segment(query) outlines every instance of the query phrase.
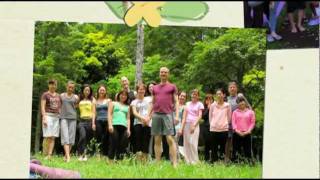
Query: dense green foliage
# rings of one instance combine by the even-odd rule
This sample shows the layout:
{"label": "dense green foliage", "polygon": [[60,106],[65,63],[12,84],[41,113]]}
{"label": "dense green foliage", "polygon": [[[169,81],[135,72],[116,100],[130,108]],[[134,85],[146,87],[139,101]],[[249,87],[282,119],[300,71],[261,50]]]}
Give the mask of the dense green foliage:
{"label": "dense green foliage", "polygon": [[[265,62],[266,43],[265,38],[265,30],[255,29],[235,29],[196,27],[173,27],[164,26],[157,28],[145,27],[144,61],[143,68],[143,79],[146,84],[153,80],[159,82],[159,68],[164,65],[170,68],[170,81],[176,84],[179,89],[189,91],[195,88],[200,88],[202,97],[205,93],[219,87],[226,87],[228,82],[232,80],[239,82],[239,88],[245,95],[253,106],[257,116],[257,126],[254,132],[260,143],[259,148],[261,152],[262,135],[264,112]],[[67,80],[73,80],[78,83],[76,87],[76,93],[79,93],[80,85],[84,83],[90,83],[94,88],[94,92],[98,85],[102,83],[106,85],[110,97],[114,97],[115,93],[120,90],[120,76],[127,76],[131,83],[131,88],[134,89],[135,67],[136,27],[130,28],[124,25],[96,24],[86,24],[55,22],[39,22],[36,24],[35,35],[33,100],[32,143],[34,138],[34,128],[37,117],[40,96],[47,88],[47,79],[52,78],[58,79],[58,92],[60,93],[64,91]]]}

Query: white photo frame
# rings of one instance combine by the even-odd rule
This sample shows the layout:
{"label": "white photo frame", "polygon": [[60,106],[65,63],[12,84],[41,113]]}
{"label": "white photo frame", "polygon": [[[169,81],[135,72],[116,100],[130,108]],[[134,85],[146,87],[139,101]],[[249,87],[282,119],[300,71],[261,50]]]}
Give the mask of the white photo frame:
{"label": "white photo frame", "polygon": [[[1,142],[7,146],[0,149],[0,176],[4,178],[27,178],[29,174],[32,92],[33,49],[35,21],[57,21],[80,22],[108,23],[121,24],[125,23],[115,16],[102,0],[91,2],[0,2],[0,73],[0,88],[3,95],[0,107],[0,112],[2,116],[2,124],[0,132]],[[319,56],[319,49],[289,50],[279,50],[275,52],[267,52],[266,66],[267,72],[265,102],[266,100],[265,112],[263,178],[270,177],[304,177],[319,178],[319,77]],[[243,2],[206,2],[209,7],[209,13],[200,21],[188,21],[181,23],[176,23],[163,20],[160,25],[190,26],[229,27],[244,28]],[[287,113],[292,113],[294,109],[281,103],[280,95],[285,95],[284,102],[294,102],[301,91],[307,93],[309,98],[303,101],[306,105],[300,108],[301,111],[294,111],[294,115],[288,119]],[[291,131],[297,130],[299,118],[308,113],[308,123],[301,126],[308,129],[302,136]],[[308,147],[298,147],[293,142],[283,145],[282,143],[284,138],[292,138],[300,142],[307,139],[311,142]],[[306,67],[301,75],[294,71]],[[283,136],[279,137],[274,135],[283,129]],[[292,88],[293,82],[301,86],[300,88]],[[275,123],[278,119],[285,121],[279,124]],[[279,72],[279,65],[283,67],[283,71]],[[291,157],[297,157],[293,164]],[[287,123],[294,123],[288,128]],[[286,155],[279,153],[285,150]],[[284,109],[280,112],[276,107]],[[285,94],[289,89],[291,93]],[[308,105],[313,105],[310,109]],[[310,153],[305,156],[305,152]],[[291,82],[283,82],[286,80]],[[306,141],[302,145],[306,145]]]}

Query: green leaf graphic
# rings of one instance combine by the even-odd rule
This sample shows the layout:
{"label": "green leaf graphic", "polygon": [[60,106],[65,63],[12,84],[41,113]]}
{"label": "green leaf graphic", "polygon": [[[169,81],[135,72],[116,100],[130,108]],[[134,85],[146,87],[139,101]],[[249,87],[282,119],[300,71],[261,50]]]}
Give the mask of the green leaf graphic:
{"label": "green leaf graphic", "polygon": [[121,1],[105,1],[105,2],[109,7],[114,14],[120,19],[124,19],[123,18],[125,14],[124,8],[123,6],[123,2]]}
{"label": "green leaf graphic", "polygon": [[[199,1],[197,2],[191,2],[167,1],[161,9],[160,14],[164,19],[175,22],[183,22],[189,20],[200,20],[208,13],[209,9],[208,5],[204,2]],[[109,7],[114,14],[120,19],[123,19],[125,12],[123,6],[123,2],[121,1],[105,1],[105,2]]]}
{"label": "green leaf graphic", "polygon": [[208,5],[204,2],[173,2],[167,1],[162,8],[162,9],[160,13],[162,17],[168,20],[176,22],[182,22],[188,20],[199,20],[201,19],[208,13],[209,9]]}

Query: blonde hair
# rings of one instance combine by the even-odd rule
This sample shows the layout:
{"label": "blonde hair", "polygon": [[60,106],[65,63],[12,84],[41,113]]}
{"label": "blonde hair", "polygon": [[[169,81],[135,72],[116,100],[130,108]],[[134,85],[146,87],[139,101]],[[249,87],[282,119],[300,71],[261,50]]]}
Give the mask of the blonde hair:
{"label": "blonde hair", "polygon": [[121,79],[121,81],[126,80],[128,80],[129,81],[127,77],[126,76],[122,76]]}
{"label": "blonde hair", "polygon": [[198,96],[200,96],[200,93],[198,89],[194,89],[190,92],[192,93],[190,94],[197,93]]}
{"label": "blonde hair", "polygon": [[161,69],[165,69],[169,74],[170,70],[166,67],[161,67],[160,70],[161,72]]}

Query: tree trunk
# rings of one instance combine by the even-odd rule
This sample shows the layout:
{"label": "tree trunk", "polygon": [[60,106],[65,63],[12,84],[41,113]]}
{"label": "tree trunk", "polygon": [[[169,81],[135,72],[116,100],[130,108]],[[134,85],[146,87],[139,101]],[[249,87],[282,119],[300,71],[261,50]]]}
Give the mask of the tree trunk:
{"label": "tree trunk", "polygon": [[[138,23],[140,24],[137,24],[137,38],[136,55],[136,66],[135,83],[135,87],[138,83],[142,82],[142,70],[144,55],[144,27],[142,23]],[[129,7],[132,4],[128,1],[122,1],[123,3],[124,12],[126,12]]]}
{"label": "tree trunk", "polygon": [[144,55],[144,28],[142,23],[141,23],[137,25],[137,38],[136,55],[136,70],[135,81],[135,85],[142,82],[142,71]]}
{"label": "tree trunk", "polygon": [[[138,83],[142,82],[142,70],[144,55],[144,28],[142,23],[138,23],[140,24],[137,24],[137,38],[136,55],[136,66],[135,83],[135,87]],[[131,3],[128,1],[122,1],[123,2],[123,6],[125,13],[129,7]]]}

